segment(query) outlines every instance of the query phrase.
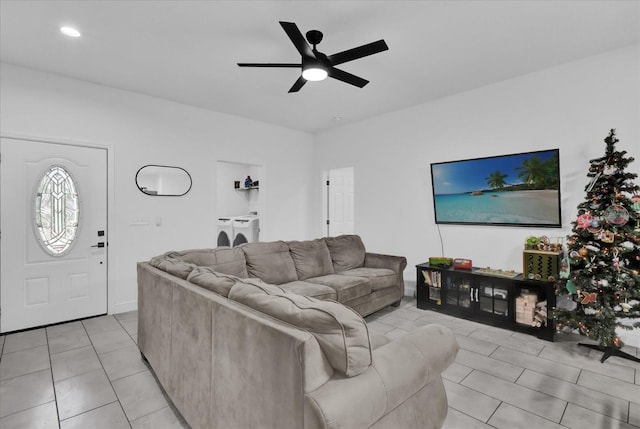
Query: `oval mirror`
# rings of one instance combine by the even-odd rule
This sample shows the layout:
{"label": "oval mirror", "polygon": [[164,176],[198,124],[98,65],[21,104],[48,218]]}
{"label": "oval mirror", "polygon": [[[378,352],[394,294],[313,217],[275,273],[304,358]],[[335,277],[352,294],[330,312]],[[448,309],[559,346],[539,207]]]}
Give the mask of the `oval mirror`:
{"label": "oval mirror", "polygon": [[156,165],[145,165],[139,169],[136,175],[136,184],[140,191],[147,195],[162,196],[181,196],[186,194],[191,189],[192,183],[191,177],[187,171],[179,167]]}

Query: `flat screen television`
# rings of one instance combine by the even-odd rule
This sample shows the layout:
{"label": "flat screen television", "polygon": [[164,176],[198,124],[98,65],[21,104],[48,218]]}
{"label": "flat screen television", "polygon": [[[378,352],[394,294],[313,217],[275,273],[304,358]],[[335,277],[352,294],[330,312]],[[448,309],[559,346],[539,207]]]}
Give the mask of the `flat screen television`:
{"label": "flat screen television", "polygon": [[431,172],[435,218],[436,224],[461,224],[539,227],[561,227],[561,205],[560,190],[559,149],[546,150],[446,162],[431,163]]}

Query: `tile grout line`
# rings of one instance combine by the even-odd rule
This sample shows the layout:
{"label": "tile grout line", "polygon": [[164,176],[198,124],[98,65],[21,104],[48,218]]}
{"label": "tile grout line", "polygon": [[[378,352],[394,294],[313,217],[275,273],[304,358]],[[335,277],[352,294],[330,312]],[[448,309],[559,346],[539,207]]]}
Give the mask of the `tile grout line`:
{"label": "tile grout line", "polygon": [[[575,384],[577,387],[603,395],[607,396],[614,399],[627,402],[627,406],[630,408],[631,401],[620,397],[611,395],[577,383],[570,382],[560,379],[557,380],[570,384]],[[551,397],[561,401],[565,401],[567,403],[565,406],[565,411],[563,411],[563,417],[569,404],[580,407],[584,408],[584,406],[575,402],[568,400],[563,399],[548,393],[519,384],[515,381],[514,384]],[[608,415],[598,411],[593,411],[608,418],[625,423],[627,423],[626,421],[622,420],[610,415]],[[524,369],[526,370],[544,376],[549,376],[529,368]],[[630,419],[630,414],[628,410],[627,417],[627,421]]]}
{"label": "tile grout line", "polygon": [[[124,415],[126,419],[130,429],[132,428],[131,422],[123,407],[122,403],[114,386],[112,381],[108,375],[101,359],[100,360],[100,355],[95,348],[93,341],[86,328],[83,322],[83,326],[86,332],[92,347],[93,347],[94,351],[102,369],[116,398],[116,402],[117,402]],[[123,329],[117,318],[112,315],[108,315],[108,317],[111,317],[118,322],[118,325]],[[95,409],[103,407],[110,404],[105,404],[100,407],[98,407]]]}
{"label": "tile grout line", "polygon": [[[517,382],[527,370],[536,374],[550,377],[560,381],[575,385],[580,388],[595,392],[615,399],[627,402],[629,409],[626,421],[618,419],[618,418],[598,412],[597,413],[613,420],[619,421],[627,424],[631,417],[630,410],[630,401],[626,399],[595,390],[586,386],[581,385],[576,382],[571,382],[554,377],[547,374],[541,373],[530,368],[523,368],[523,371],[517,379],[511,383],[523,388],[548,396],[556,400],[565,402],[565,408],[563,411],[562,416],[563,418],[569,403],[570,404],[580,407],[584,407],[577,403],[567,400],[558,397],[542,391],[528,387]],[[501,378],[476,368],[470,368],[473,370],[464,377],[458,383],[454,383],[482,394],[486,396],[497,400],[502,403],[504,401],[468,386],[462,384],[464,380],[470,376],[475,371],[494,377]],[[540,417],[553,422],[553,421],[543,416],[527,411]],[[513,404],[509,403],[511,406],[521,409],[523,409]],[[581,375],[583,369],[579,368]]]}
{"label": "tile grout line", "polygon": [[59,411],[57,393],[55,387],[55,381],[53,375],[53,368],[50,350],[49,341],[49,334],[46,328],[44,328],[45,335],[46,341],[48,358],[50,367],[49,366],[51,380],[51,384],[53,392],[58,427],[59,429],[61,426],[60,415]]}
{"label": "tile grout line", "polygon": [[[456,411],[476,421],[488,426],[492,428],[496,428],[492,425],[479,419],[478,418],[466,413],[465,412],[454,407],[448,404],[448,408]],[[443,424],[443,426],[446,425],[446,418]],[[501,402],[496,409],[502,404],[502,400]],[[447,413],[447,418],[449,415],[449,413]],[[492,412],[492,417],[495,412],[495,410],[493,414]],[[458,429],[460,428],[456,428],[454,429]]]}
{"label": "tile grout line", "polygon": [[[460,383],[456,383],[458,384],[468,389],[469,389],[500,402],[496,408],[499,408],[502,403],[505,403],[505,401],[483,392],[481,392],[472,387],[461,384],[462,381],[475,371],[497,378],[500,378],[495,376],[474,368],[469,374],[462,379]],[[548,396],[553,399],[565,402],[565,410],[563,410],[563,416],[566,409],[569,403],[574,404],[572,405],[581,406],[568,401],[564,400],[548,394],[544,392],[541,392],[523,385],[517,384],[515,381],[510,383],[515,385],[532,391],[538,393]],[[560,424],[561,419],[557,423],[547,417],[538,414],[532,411],[526,410],[512,403],[506,402],[508,405],[543,419],[558,425],[565,426]],[[598,412],[598,414],[617,420],[617,419],[610,417]],[[495,413],[495,409],[493,414]]]}
{"label": "tile grout line", "polygon": [[558,424],[562,426],[566,427],[568,426],[563,425],[562,422],[564,418],[570,403],[568,400],[565,406],[559,421]]}
{"label": "tile grout line", "polygon": [[[160,389],[163,396],[167,402],[166,406],[148,413],[140,416],[133,420],[129,420],[129,417],[125,414],[130,426],[132,427],[131,423],[150,415],[158,412],[166,408],[170,408],[174,414],[178,411],[173,411],[172,407],[172,403],[169,397],[160,384],[155,375],[151,370],[151,369],[147,367],[146,371],[149,371]],[[131,333],[122,325],[121,320],[113,316],[127,334],[130,337],[137,347],[137,341],[133,337]],[[143,373],[143,371],[137,373],[117,379],[120,380],[130,376]],[[147,366],[146,362],[144,366]],[[117,397],[117,391],[116,394]]]}
{"label": "tile grout line", "polygon": [[487,419],[486,422],[482,422],[490,426],[494,426],[489,423],[489,422],[491,419],[496,413],[500,407],[504,402],[505,401],[500,401],[500,402],[493,412],[491,414]]}

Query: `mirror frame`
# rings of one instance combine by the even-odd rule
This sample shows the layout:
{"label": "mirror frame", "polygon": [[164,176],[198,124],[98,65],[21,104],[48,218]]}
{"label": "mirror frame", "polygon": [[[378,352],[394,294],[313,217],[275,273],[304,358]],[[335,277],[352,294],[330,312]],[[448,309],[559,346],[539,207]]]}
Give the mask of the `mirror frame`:
{"label": "mirror frame", "polygon": [[[174,166],[161,165],[155,164],[148,164],[143,166],[136,172],[135,181],[136,185],[141,192],[146,195],[153,196],[168,196],[173,197],[186,195],[191,189],[193,184],[192,178],[188,171],[183,168]],[[175,169],[181,170],[185,173],[189,180],[189,186],[185,192],[181,194],[165,194],[151,193],[147,192],[142,188],[138,182],[138,177],[141,171],[148,167],[157,167]]]}

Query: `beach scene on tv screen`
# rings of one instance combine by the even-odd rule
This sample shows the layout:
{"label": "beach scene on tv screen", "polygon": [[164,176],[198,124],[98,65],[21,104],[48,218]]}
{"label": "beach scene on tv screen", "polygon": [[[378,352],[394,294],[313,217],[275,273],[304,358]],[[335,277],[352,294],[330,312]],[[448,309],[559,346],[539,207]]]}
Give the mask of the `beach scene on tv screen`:
{"label": "beach scene on tv screen", "polygon": [[560,226],[560,184],[558,150],[549,150],[526,153],[442,163],[431,164],[436,223],[468,223]]}

